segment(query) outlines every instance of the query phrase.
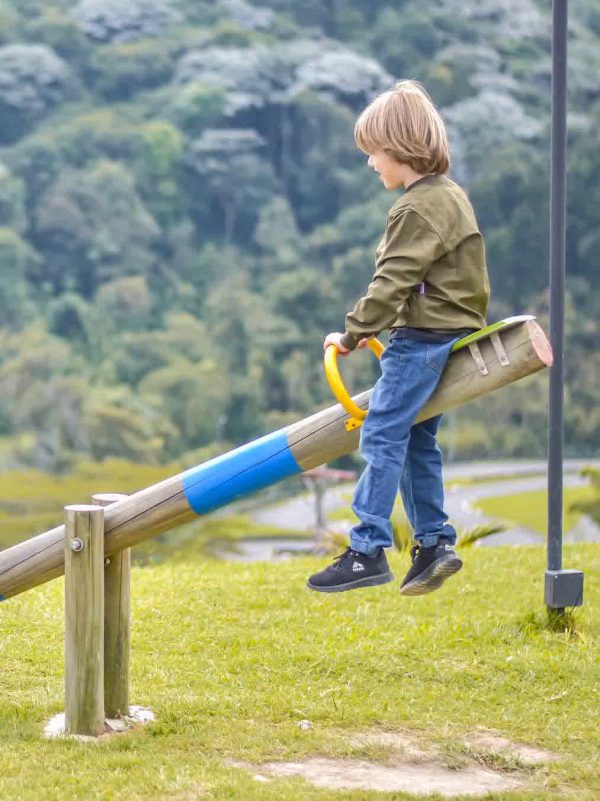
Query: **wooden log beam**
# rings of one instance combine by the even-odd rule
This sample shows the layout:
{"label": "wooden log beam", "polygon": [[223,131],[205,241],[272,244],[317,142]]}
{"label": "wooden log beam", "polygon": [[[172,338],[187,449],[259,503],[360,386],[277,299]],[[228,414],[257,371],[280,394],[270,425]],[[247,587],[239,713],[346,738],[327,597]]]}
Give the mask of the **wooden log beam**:
{"label": "wooden log beam", "polygon": [[[245,495],[353,451],[358,446],[359,430],[347,431],[345,425],[349,417],[340,405],[336,404],[284,429],[273,433],[141,491],[105,509],[105,553],[109,555],[227,504]],[[490,337],[477,342],[488,373],[483,376],[468,348],[452,353],[437,389],[416,419],[427,419],[545,368],[552,363],[551,350],[543,331],[534,320],[527,320],[501,333],[501,341],[509,363],[504,365]],[[64,525],[0,552],[0,601],[63,574],[64,569]],[[367,408],[370,394],[368,390],[353,399],[362,408]]]}

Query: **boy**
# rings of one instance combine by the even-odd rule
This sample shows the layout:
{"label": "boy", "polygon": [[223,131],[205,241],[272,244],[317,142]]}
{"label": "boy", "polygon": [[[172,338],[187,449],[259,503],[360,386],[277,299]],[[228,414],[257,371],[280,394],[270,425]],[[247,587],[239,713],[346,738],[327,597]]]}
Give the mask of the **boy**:
{"label": "boy", "polygon": [[463,566],[453,547],[457,536],[444,511],[441,453],[435,439],[441,415],[417,424],[413,421],[435,389],[455,341],[486,325],[489,288],[483,240],[470,202],[461,188],[446,176],[450,159],[444,123],[425,90],[415,81],[404,80],[377,97],[359,116],[354,131],[357,146],[369,156],[368,162],[388,190],[406,189],[389,211],[384,235],[377,248],[375,274],[366,292],[346,318],[345,333],[332,332],[325,338],[324,349],[333,344],[343,355],[366,346],[369,338],[391,328],[389,343],[381,358],[381,375],[374,388],[360,437],[360,451],[367,464],[356,486],[352,508],[359,520],[350,532],[350,546],[330,566],[308,578],[308,588],[323,592],[336,592],[393,581],[384,550],[392,545],[391,515],[398,488],[417,543],[411,550],[412,564],[401,586],[401,594],[416,595],[432,592]]}

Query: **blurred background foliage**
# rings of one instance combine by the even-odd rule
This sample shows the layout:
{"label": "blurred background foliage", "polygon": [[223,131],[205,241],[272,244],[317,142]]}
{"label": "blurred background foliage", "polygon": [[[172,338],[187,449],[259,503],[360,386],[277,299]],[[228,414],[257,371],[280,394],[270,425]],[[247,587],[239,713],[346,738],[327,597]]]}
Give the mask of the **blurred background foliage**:
{"label": "blurred background foliage", "polygon": [[[371,278],[374,255],[394,195],[383,190],[353,142],[354,119],[371,98],[400,78],[417,78],[430,90],[448,125],[453,154],[452,174],[469,192],[486,239],[493,292],[489,320],[532,311],[547,329],[550,18],[548,4],[531,0],[339,0],[335,3],[264,0],[260,5],[241,0],[0,0],[0,463],[0,469],[72,473],[82,462],[120,459],[144,465],[192,464],[306,415],[332,402],[322,371],[322,335],[343,327],[344,315]],[[600,355],[598,347],[600,212],[600,0],[586,0],[571,9],[570,50],[566,452],[574,455],[597,456],[600,440]],[[449,414],[442,436],[448,459],[545,455],[547,432],[545,374],[517,384]],[[377,372],[370,355],[358,354],[343,365],[351,389],[369,387]]]}

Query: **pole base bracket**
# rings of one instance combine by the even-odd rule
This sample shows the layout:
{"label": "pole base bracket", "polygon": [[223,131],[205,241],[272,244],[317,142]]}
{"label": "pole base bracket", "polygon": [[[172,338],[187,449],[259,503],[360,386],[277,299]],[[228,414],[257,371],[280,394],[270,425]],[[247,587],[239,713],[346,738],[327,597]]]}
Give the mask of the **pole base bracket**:
{"label": "pole base bracket", "polygon": [[569,607],[582,606],[583,602],[583,581],[584,575],[582,571],[570,569],[572,570],[546,570],[545,575],[545,603],[550,608],[564,608]]}

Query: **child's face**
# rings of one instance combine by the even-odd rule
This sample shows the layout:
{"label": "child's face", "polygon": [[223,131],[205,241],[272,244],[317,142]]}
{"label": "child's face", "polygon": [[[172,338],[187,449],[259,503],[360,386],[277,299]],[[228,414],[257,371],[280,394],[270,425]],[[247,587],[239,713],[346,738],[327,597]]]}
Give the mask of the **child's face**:
{"label": "child's face", "polygon": [[400,163],[387,153],[381,150],[377,150],[370,154],[368,160],[368,165],[373,169],[380,174],[380,179],[383,183],[386,189],[391,190],[402,188],[405,184],[406,173],[406,166]]}

